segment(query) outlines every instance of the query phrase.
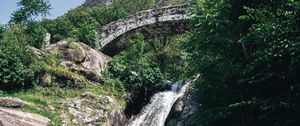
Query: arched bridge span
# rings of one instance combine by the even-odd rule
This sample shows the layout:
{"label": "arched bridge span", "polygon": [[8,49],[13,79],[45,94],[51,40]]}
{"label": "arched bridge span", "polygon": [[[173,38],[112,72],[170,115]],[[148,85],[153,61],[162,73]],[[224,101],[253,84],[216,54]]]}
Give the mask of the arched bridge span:
{"label": "arched bridge span", "polygon": [[110,23],[98,29],[96,33],[96,42],[95,44],[97,49],[108,55],[113,56],[121,51],[123,46],[127,41],[130,36],[139,31],[143,34],[145,38],[151,38],[164,35],[173,35],[183,33],[190,29],[187,24],[188,16],[188,5],[180,5],[176,6],[173,6],[153,9],[139,12],[133,15],[128,16],[124,18]]}

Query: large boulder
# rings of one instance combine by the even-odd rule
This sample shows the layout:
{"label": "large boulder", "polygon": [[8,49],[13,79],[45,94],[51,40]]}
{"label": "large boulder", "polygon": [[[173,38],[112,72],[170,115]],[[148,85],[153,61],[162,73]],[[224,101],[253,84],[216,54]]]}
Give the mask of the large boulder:
{"label": "large boulder", "polygon": [[68,113],[72,115],[72,118],[65,116],[67,114],[63,114],[64,119],[63,119],[65,124],[69,123],[82,126],[91,126],[95,125],[110,126],[123,126],[124,123],[125,125],[126,119],[120,108],[121,107],[118,107],[116,102],[112,97],[103,95],[97,96],[89,92],[87,92],[82,94],[79,98],[75,98],[66,100],[63,104],[67,107]]}
{"label": "large boulder", "polygon": [[28,103],[25,102],[21,100],[16,98],[6,97],[0,97],[0,106],[3,107],[21,107],[28,104]]}
{"label": "large boulder", "polygon": [[9,109],[4,108],[0,108],[0,126],[49,126],[51,123],[50,119],[47,118],[36,114],[24,112],[19,110]]}
{"label": "large boulder", "polygon": [[53,54],[57,54],[62,56],[62,60],[60,64],[65,67],[72,71],[82,75],[86,77],[87,79],[95,81],[99,81],[101,76],[100,73],[106,66],[107,62],[111,59],[110,57],[88,46],[83,43],[78,43],[65,41],[61,41],[51,45],[47,48],[46,47],[46,51]]}

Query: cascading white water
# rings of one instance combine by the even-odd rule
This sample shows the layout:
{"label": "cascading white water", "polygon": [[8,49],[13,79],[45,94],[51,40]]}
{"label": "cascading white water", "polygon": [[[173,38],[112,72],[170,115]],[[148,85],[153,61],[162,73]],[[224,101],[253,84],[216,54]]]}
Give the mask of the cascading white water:
{"label": "cascading white water", "polygon": [[172,85],[171,91],[168,91],[160,92],[154,95],[151,99],[150,103],[143,108],[141,113],[136,117],[135,116],[134,120],[130,122],[128,126],[164,126],[166,120],[173,105],[179,97],[181,97],[185,92],[188,86],[191,82],[187,82],[179,81]]}

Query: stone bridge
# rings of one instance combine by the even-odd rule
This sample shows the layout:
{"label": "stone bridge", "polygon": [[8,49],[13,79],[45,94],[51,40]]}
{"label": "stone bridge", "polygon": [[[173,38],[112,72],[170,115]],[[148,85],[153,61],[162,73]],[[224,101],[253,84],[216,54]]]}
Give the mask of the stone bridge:
{"label": "stone bridge", "polygon": [[137,32],[141,32],[146,39],[152,38],[160,36],[173,35],[183,33],[190,29],[187,24],[187,20],[188,18],[187,14],[188,10],[188,5],[179,5],[177,6],[172,6],[160,8],[157,8],[136,13],[136,14],[128,16],[124,18],[108,24],[96,30],[96,42],[95,44],[97,49],[108,55],[113,56],[117,54],[122,50],[123,46],[132,35]]}

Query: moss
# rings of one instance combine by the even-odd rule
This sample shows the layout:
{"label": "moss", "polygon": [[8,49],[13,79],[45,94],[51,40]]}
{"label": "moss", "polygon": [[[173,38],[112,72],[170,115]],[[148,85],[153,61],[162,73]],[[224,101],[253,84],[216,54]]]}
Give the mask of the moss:
{"label": "moss", "polygon": [[69,47],[67,48],[73,49],[77,51],[83,51],[79,48],[81,47],[78,45],[79,44],[73,41],[68,41],[67,46]]}
{"label": "moss", "polygon": [[[73,72],[65,68],[60,66],[54,67],[47,66],[46,68],[45,66],[47,73],[49,73],[57,77],[58,77],[62,78],[57,80],[62,80],[62,81],[66,80],[70,80],[73,84],[77,84],[81,85],[89,82],[85,79],[86,78]],[[68,85],[66,86],[70,86],[72,87],[76,85]]]}

